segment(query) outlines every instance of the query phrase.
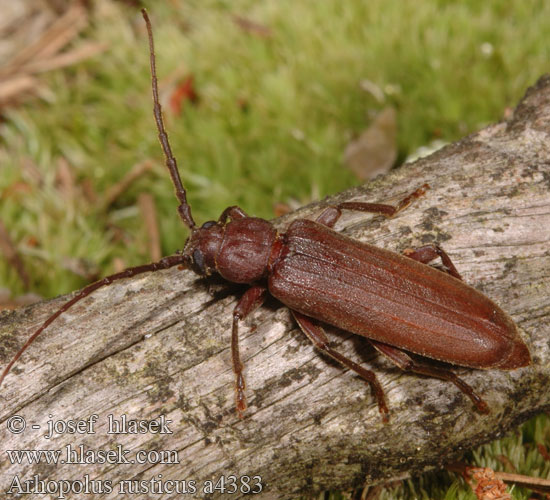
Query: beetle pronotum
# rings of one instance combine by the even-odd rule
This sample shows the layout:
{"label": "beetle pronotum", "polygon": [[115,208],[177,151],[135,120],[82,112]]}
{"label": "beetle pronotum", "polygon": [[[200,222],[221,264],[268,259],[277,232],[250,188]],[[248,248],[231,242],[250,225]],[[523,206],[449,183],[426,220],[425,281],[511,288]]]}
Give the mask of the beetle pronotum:
{"label": "beetle pronotum", "polygon": [[[359,242],[336,232],[332,229],[344,209],[394,216],[430,188],[426,183],[394,206],[376,203],[348,202],[328,207],[314,220],[299,219],[292,222],[285,233],[279,233],[269,221],[249,216],[237,205],[226,208],[217,221],[209,221],[198,227],[193,218],[164,125],[159,98],[152,27],[147,12],[142,10],[148,31],[154,116],[165,161],[179,201],[178,214],[191,233],[182,251],[153,263],[128,269],[87,286],[45,321],[20,349],[0,375],[0,385],[13,365],[42,331],[71,306],[97,289],[118,280],[146,272],[182,265],[189,267],[201,277],[217,273],[227,281],[251,285],[235,307],[233,314],[231,349],[236,391],[236,410],[241,417],[247,406],[242,362],[239,354],[238,333],[239,323],[263,303],[268,293],[290,308],[301,329],[319,349],[356,373],[370,384],[383,419],[387,420],[388,410],[383,390],[374,373],[360,366],[332,348],[320,323],[326,323],[362,336],[401,369],[450,381],[469,397],[480,412],[489,412],[489,406],[473,389],[448,368],[433,365],[421,358],[429,358],[460,366],[483,369],[493,368],[509,370],[529,365],[530,355],[513,322],[493,301],[464,283],[447,254],[436,244],[409,251],[402,255]],[[441,258],[445,272],[426,265],[437,257]]]}

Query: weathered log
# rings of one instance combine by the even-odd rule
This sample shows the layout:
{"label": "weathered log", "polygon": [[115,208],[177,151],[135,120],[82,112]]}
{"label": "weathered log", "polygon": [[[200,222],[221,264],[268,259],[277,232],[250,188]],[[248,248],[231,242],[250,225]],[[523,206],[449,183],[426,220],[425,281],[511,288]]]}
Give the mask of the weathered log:
{"label": "weathered log", "polygon": [[[330,330],[340,349],[377,372],[388,397],[391,421],[384,425],[367,384],[317,352],[297,328],[288,311],[272,300],[241,328],[241,347],[248,387],[249,410],[241,421],[234,412],[234,385],[230,349],[231,312],[241,288],[217,286],[215,294],[190,272],[175,269],[144,275],[100,289],[60,317],[24,355],[0,389],[2,460],[1,490],[5,492],[18,481],[57,481],[61,480],[110,482],[114,491],[93,498],[119,498],[120,480],[162,481],[166,489],[168,479],[194,481],[200,498],[204,481],[235,475],[242,486],[244,476],[261,476],[262,498],[278,498],[333,488],[348,488],[418,473],[458,457],[465,450],[488,441],[535,414],[550,408],[550,127],[550,77],[543,77],[526,95],[508,121],[498,123],[373,182],[304,208],[276,222],[282,228],[297,217],[313,217],[328,203],[353,199],[392,202],[427,181],[433,189],[392,220],[359,213],[345,213],[336,228],[352,237],[397,251],[436,241],[448,252],[466,281],[493,299],[514,318],[533,356],[533,366],[511,372],[455,369],[491,405],[491,415],[477,414],[470,401],[450,383],[403,373],[370,351],[360,337]],[[178,463],[154,463],[154,453],[143,464],[105,463],[96,453],[87,464],[12,463],[5,450],[59,449],[64,460],[68,446],[93,450],[128,450],[128,459],[135,459],[138,451],[176,450]],[[63,296],[3,316],[0,321],[2,366],[6,364],[23,341],[68,298]],[[171,433],[107,434],[108,415],[148,421],[164,415]],[[47,438],[48,421],[82,421],[97,414],[96,426]],[[7,430],[8,418],[16,414],[25,417],[27,429],[18,435]],[[161,498],[175,498],[180,495],[167,493]]]}

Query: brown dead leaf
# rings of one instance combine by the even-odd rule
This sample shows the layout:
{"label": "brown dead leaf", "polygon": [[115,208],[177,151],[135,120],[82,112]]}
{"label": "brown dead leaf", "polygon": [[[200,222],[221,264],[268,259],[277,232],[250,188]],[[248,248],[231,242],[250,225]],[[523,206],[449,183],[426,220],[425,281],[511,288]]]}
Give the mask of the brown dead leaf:
{"label": "brown dead leaf", "polygon": [[170,96],[170,108],[175,115],[179,115],[181,112],[183,104],[187,101],[191,102],[192,104],[196,104],[199,100],[199,96],[194,87],[194,79],[193,75],[188,75],[178,84]]}
{"label": "brown dead leaf", "polygon": [[89,42],[75,49],[49,58],[45,60],[39,60],[31,62],[25,66],[26,71],[34,73],[38,73],[50,71],[75,64],[81,61],[104,52],[108,47],[107,43],[99,42]]}
{"label": "brown dead leaf", "polygon": [[32,186],[25,182],[21,181],[17,181],[7,186],[0,194],[0,199],[5,200],[12,198],[18,201],[24,198],[32,193]]}
{"label": "brown dead leaf", "polygon": [[387,107],[378,114],[371,125],[356,139],[348,144],[344,153],[344,160],[347,166],[359,179],[363,181],[374,178],[376,176],[388,172],[394,163],[397,157],[396,136],[397,132],[396,113],[395,109],[391,107]]}
{"label": "brown dead leaf", "polygon": [[498,472],[488,468],[472,467],[462,462],[447,464],[446,468],[451,471],[462,474],[476,495],[481,500],[507,500],[511,498],[505,489],[505,483],[524,487],[532,490],[544,495],[550,493],[550,480],[514,473]]}
{"label": "brown dead leaf", "polygon": [[67,159],[63,157],[59,157],[58,159],[56,171],[56,186],[62,198],[67,201],[71,201],[75,199],[75,195],[76,191],[75,186],[75,176],[72,168]]}
{"label": "brown dead leaf", "polygon": [[121,258],[116,256],[113,260],[113,271],[114,273],[118,273],[124,271],[127,267],[125,261]]}
{"label": "brown dead leaf", "polygon": [[270,28],[266,26],[251,20],[242,16],[234,15],[233,20],[237,26],[239,26],[242,30],[259,37],[263,38],[267,38],[271,36],[272,32]]}
{"label": "brown dead leaf", "polygon": [[35,78],[28,75],[16,75],[5,81],[0,81],[0,102],[7,102],[11,101],[18,96],[30,92],[36,88],[38,84],[37,80]]}
{"label": "brown dead leaf", "polygon": [[42,173],[34,161],[29,157],[24,157],[21,163],[21,170],[24,179],[33,185],[38,187],[42,187],[44,182],[43,174]]}
{"label": "brown dead leaf", "polygon": [[98,199],[98,195],[91,180],[89,178],[85,178],[80,183],[84,197],[89,204],[93,204],[97,203]]}
{"label": "brown dead leaf", "polygon": [[489,468],[468,467],[465,474],[467,481],[474,492],[478,500],[511,500],[511,495],[508,493],[507,488],[503,481],[495,476],[495,471]]}
{"label": "brown dead leaf", "polygon": [[550,461],[550,454],[546,446],[542,444],[537,444],[537,448],[540,454],[541,454],[545,461]]}
{"label": "brown dead leaf", "polygon": [[504,468],[510,472],[515,473],[516,469],[511,460],[506,456],[501,454],[496,456],[497,460],[498,460],[503,464]]}
{"label": "brown dead leaf", "polygon": [[273,209],[274,215],[275,217],[279,217],[286,214],[291,212],[291,208],[289,204],[284,203],[280,202],[276,202],[278,203],[275,203]]}

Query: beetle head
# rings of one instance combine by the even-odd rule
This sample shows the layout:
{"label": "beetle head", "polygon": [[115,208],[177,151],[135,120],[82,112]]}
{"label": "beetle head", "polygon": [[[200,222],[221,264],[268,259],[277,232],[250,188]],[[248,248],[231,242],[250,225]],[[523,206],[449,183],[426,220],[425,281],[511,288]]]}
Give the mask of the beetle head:
{"label": "beetle head", "polygon": [[215,272],[217,272],[215,258],[218,252],[223,239],[223,226],[217,222],[213,221],[207,221],[199,228],[194,228],[186,243],[183,254],[188,256],[191,266],[194,272],[202,276],[208,276]]}

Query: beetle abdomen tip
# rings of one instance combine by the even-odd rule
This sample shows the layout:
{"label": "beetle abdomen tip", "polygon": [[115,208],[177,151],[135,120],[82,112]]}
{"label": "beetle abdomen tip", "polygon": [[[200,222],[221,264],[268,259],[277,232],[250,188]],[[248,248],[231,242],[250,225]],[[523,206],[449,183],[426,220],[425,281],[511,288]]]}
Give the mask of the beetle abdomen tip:
{"label": "beetle abdomen tip", "polygon": [[531,358],[530,353],[525,343],[518,337],[514,343],[509,355],[502,363],[497,366],[500,369],[511,370],[527,366],[531,363]]}

